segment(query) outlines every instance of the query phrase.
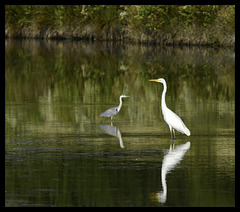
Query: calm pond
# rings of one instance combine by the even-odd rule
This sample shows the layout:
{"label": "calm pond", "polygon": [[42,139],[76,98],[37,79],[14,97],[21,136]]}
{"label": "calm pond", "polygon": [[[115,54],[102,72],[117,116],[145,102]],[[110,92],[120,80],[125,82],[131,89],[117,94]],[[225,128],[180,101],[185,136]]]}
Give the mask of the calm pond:
{"label": "calm pond", "polygon": [[[5,40],[5,206],[180,206],[235,206],[235,51],[230,49],[216,49],[204,47],[163,47],[94,42],[26,40]],[[161,96],[163,88],[161,83],[149,82],[149,79],[165,77],[168,87],[166,98],[167,106],[179,115],[191,132],[191,137],[176,132],[177,139],[172,141],[168,125],[164,122],[161,110]],[[100,118],[99,114],[119,104],[119,96],[123,93],[131,97],[124,98],[121,111],[111,122],[110,118]]]}

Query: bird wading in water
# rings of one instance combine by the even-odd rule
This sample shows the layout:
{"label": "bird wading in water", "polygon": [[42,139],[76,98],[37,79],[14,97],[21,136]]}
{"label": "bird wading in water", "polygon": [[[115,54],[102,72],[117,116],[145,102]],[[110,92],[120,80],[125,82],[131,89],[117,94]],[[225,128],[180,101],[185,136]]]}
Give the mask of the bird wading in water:
{"label": "bird wading in water", "polygon": [[119,99],[120,103],[118,107],[114,107],[107,110],[99,115],[99,117],[111,117],[111,122],[113,117],[113,116],[117,115],[119,112],[122,106],[122,98],[130,97],[123,94],[121,95],[120,95]]}
{"label": "bird wading in water", "polygon": [[186,134],[188,137],[191,134],[189,130],[179,116],[169,109],[166,104],[165,98],[167,89],[167,85],[165,79],[161,78],[157,79],[152,79],[148,81],[158,82],[163,84],[163,89],[161,101],[161,105],[163,117],[165,121],[168,125],[170,130],[171,136],[171,138],[173,138],[172,133],[174,134],[174,138],[176,139],[175,132],[175,130],[182,133],[182,134]]}

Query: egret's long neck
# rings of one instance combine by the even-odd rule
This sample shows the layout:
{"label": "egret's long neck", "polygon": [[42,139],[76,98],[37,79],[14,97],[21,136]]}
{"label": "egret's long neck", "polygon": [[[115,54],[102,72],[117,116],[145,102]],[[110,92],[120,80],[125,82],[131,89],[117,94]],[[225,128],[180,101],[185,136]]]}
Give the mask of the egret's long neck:
{"label": "egret's long neck", "polygon": [[118,110],[119,112],[122,106],[122,98],[121,95],[119,99],[120,103],[118,107]]}
{"label": "egret's long neck", "polygon": [[165,82],[163,84],[163,89],[161,103],[162,110],[163,112],[165,108],[167,108],[165,99],[167,88],[167,86]]}

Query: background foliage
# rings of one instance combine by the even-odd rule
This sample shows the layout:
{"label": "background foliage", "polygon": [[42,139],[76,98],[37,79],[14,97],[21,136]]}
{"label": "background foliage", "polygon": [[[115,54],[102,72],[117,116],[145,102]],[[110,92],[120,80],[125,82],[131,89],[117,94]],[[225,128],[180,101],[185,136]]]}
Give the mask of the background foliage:
{"label": "background foliage", "polygon": [[96,39],[97,40],[129,40],[133,42],[142,42],[166,44],[191,44],[204,45],[208,44],[215,45],[235,45],[235,5],[5,5],[5,37],[12,37],[54,38]]}

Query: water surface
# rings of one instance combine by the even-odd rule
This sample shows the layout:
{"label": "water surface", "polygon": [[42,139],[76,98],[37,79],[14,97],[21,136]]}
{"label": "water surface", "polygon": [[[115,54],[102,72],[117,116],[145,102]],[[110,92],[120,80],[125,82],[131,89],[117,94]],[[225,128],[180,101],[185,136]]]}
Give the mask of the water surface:
{"label": "water surface", "polygon": [[[229,49],[163,47],[107,43],[64,42],[24,40],[5,40],[5,195],[5,206],[235,206],[235,52]],[[168,85],[166,100],[167,106],[179,115],[191,132],[190,138],[177,132],[177,141],[171,141],[169,129],[162,116],[161,109],[161,100],[162,84],[148,81],[148,79],[164,77]],[[119,96],[123,93],[131,97],[123,99],[123,107],[111,124],[110,118],[99,118],[98,115],[107,109],[119,105]]]}

